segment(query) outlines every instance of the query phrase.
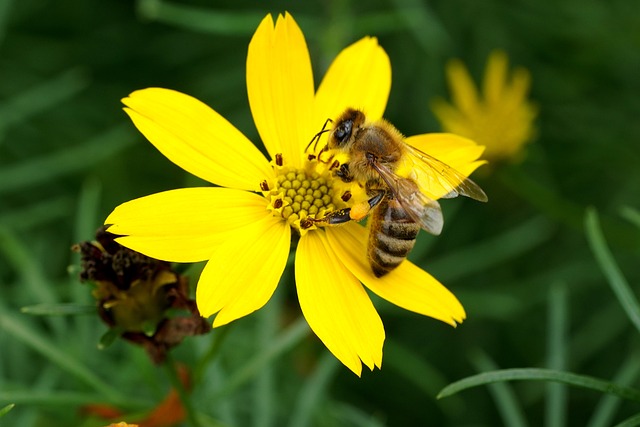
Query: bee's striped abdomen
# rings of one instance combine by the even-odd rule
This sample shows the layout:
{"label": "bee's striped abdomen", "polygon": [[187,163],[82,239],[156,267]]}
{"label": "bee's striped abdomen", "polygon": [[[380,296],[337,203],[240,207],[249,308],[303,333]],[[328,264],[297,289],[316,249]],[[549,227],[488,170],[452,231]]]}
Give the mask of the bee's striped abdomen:
{"label": "bee's striped abdomen", "polygon": [[419,225],[412,220],[396,200],[385,197],[378,205],[372,214],[368,250],[369,259],[373,272],[377,277],[381,277],[395,268],[403,261],[414,246],[416,237],[420,229]]}

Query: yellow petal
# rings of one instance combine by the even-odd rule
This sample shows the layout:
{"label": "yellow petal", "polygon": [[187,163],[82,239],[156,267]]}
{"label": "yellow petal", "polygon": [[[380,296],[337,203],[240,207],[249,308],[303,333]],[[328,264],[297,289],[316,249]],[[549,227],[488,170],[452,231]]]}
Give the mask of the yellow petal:
{"label": "yellow petal", "polygon": [[259,185],[262,180],[273,177],[273,171],[267,160],[253,144],[239,131],[225,119],[209,107],[195,98],[172,90],[157,88],[150,88],[134,92],[121,101],[128,107],[124,109],[140,132],[161,152],[170,160],[185,170],[207,181],[222,186],[259,192]]}
{"label": "yellow petal", "polygon": [[327,233],[329,243],[338,257],[353,274],[366,286],[381,297],[405,309],[440,320],[454,326],[466,317],[463,307],[454,295],[433,277],[407,260],[394,270],[381,278],[377,278],[373,274],[365,256],[366,252],[367,230],[361,226],[354,223],[335,228]]}
{"label": "yellow petal", "polygon": [[484,96],[489,107],[496,107],[502,102],[507,81],[508,58],[505,52],[500,50],[495,50],[490,55],[487,61],[484,78],[483,86]]}
{"label": "yellow petal", "polygon": [[305,39],[299,27],[289,13],[278,17],[275,28],[270,14],[265,17],[256,31],[249,45],[246,76],[249,101],[254,121],[265,146],[272,157],[278,153],[282,153],[285,163],[298,167],[302,165],[303,151],[299,148],[306,145],[317,131],[311,125],[311,116],[313,104],[314,87],[311,63]]}
{"label": "yellow petal", "polygon": [[318,132],[327,118],[336,119],[347,107],[358,108],[364,111],[368,118],[373,120],[381,118],[386,107],[391,85],[391,68],[389,59],[383,48],[379,46],[376,38],[366,37],[346,48],[338,55],[330,66],[316,94],[315,109],[315,123]]}
{"label": "yellow petal", "polygon": [[300,239],[296,255],[295,267],[296,283],[301,309],[311,328],[333,354],[344,364],[360,377],[363,363],[371,369],[375,366],[381,367],[382,355],[382,348],[385,336],[382,322],[365,290],[355,277],[350,273],[336,256],[323,231],[308,232]]}
{"label": "yellow petal", "polygon": [[529,72],[526,68],[519,67],[514,70],[512,78],[511,83],[508,88],[509,92],[506,96],[508,99],[512,97],[518,101],[514,104],[519,104],[522,102],[526,102],[526,98],[528,94],[531,82],[531,77]]}
{"label": "yellow petal", "polygon": [[464,114],[477,114],[478,106],[478,95],[476,87],[467,69],[461,61],[454,59],[449,62],[446,67],[448,82],[454,103]]}
{"label": "yellow petal", "polygon": [[221,188],[184,188],[155,194],[130,201],[119,206],[105,219],[105,224],[113,224],[107,231],[117,234],[127,236],[116,239],[121,245],[154,258],[174,262],[196,262],[209,259],[217,245],[234,234],[237,229],[272,215],[266,208],[266,199],[255,194],[240,190]]}
{"label": "yellow petal", "polygon": [[464,137],[448,133],[427,133],[413,136],[406,138],[405,142],[410,145],[438,159],[462,174],[468,176],[481,165],[487,162],[478,160],[486,147],[477,144],[473,141]]}
{"label": "yellow petal", "polygon": [[214,327],[223,325],[251,313],[265,305],[275,290],[285,267],[290,247],[290,227],[286,222],[274,217],[270,217],[234,231],[235,236],[220,244],[203,270],[196,291],[196,301],[201,314],[205,317],[218,313],[213,323]]}

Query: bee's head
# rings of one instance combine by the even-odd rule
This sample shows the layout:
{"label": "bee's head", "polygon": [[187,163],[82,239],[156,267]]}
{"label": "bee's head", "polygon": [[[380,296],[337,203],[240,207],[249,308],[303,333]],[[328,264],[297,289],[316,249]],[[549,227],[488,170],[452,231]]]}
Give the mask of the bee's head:
{"label": "bee's head", "polygon": [[351,108],[348,108],[335,123],[330,135],[328,143],[328,147],[331,149],[336,148],[345,148],[353,138],[365,121],[365,116],[363,112],[359,110]]}

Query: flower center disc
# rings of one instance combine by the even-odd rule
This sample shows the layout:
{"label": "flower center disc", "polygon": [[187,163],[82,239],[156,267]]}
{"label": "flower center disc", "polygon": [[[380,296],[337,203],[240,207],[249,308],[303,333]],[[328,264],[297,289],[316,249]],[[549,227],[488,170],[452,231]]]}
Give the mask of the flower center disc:
{"label": "flower center disc", "polygon": [[267,188],[266,182],[262,183],[263,194],[269,201],[268,209],[288,222],[291,227],[301,232],[314,227],[301,227],[299,223],[307,218],[322,219],[329,213],[344,206],[345,193],[340,194],[333,185],[335,180],[325,166],[314,159],[306,161],[303,169],[282,165],[281,156],[276,156],[274,167],[277,176],[275,188]]}

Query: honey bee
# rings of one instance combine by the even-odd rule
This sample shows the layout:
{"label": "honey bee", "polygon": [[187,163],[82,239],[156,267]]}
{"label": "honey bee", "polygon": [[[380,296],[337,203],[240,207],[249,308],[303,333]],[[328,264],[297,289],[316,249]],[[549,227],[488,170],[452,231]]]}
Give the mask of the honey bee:
{"label": "honey bee", "polygon": [[[461,195],[483,202],[487,201],[487,196],[477,184],[446,164],[406,143],[401,133],[385,119],[369,122],[362,111],[350,108],[343,113],[330,130],[328,141],[318,155],[318,159],[323,153],[332,151],[347,154],[349,160],[343,164],[334,163],[336,175],[345,182],[355,181],[364,188],[369,198],[366,202],[329,213],[323,218],[309,220],[307,224],[315,223],[338,224],[353,220],[358,221],[371,214],[368,242],[368,260],[375,276],[380,277],[390,272],[404,260],[414,246],[417,234],[421,228],[434,235],[440,235],[443,225],[443,217],[439,203],[426,194],[436,194],[443,198],[452,198]],[[408,165],[410,172],[408,177],[400,176],[397,171]],[[429,183],[430,188],[421,188],[418,183]],[[323,129],[312,141],[317,141],[322,133],[327,132]],[[333,160],[333,155],[327,162]]]}

